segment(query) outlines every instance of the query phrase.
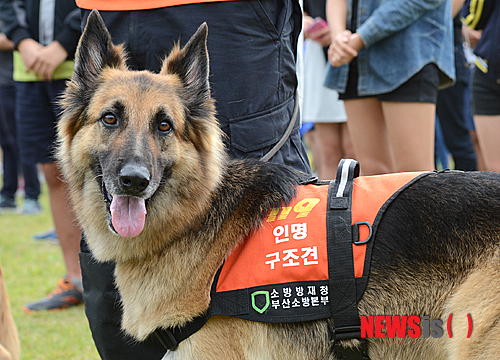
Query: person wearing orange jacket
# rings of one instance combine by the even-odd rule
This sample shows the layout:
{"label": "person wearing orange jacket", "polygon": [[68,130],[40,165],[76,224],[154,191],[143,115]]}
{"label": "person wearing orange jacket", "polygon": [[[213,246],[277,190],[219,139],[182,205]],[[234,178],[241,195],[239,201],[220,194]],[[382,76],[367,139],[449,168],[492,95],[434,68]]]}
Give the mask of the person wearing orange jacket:
{"label": "person wearing orange jacket", "polygon": [[[131,69],[159,71],[163,57],[178,40],[182,47],[204,21],[208,24],[208,51],[210,58],[210,82],[212,95],[215,99],[220,126],[227,136],[226,143],[227,151],[232,158],[263,158],[283,137],[287,141],[269,161],[288,165],[310,174],[310,168],[305,149],[299,134],[299,120],[292,117],[296,103],[297,76],[296,69],[297,43],[302,24],[302,12],[298,0],[248,0],[232,1],[196,0],[150,0],[144,1],[76,0],[83,13],[82,27],[86,24],[86,20],[92,9],[98,9],[115,43],[123,43],[129,55],[127,64]],[[144,343],[137,343],[124,335],[120,329],[120,316],[119,295],[113,284],[113,263],[95,263],[82,236],[80,260],[83,275],[85,308],[96,346],[102,359],[161,359],[167,351],[155,336],[150,336]],[[285,132],[292,119],[295,123],[290,135]]]}

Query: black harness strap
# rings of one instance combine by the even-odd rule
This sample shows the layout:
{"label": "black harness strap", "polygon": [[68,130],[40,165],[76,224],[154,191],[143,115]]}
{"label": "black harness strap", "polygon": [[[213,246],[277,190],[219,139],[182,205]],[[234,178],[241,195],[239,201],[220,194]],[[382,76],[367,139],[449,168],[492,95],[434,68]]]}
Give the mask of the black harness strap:
{"label": "black harness strap", "polygon": [[162,345],[165,349],[173,351],[177,349],[179,343],[186,339],[193,334],[203,327],[208,320],[210,316],[208,315],[203,315],[196,318],[191,322],[186,324],[182,328],[176,327],[167,329],[157,328],[154,333],[157,338]]}
{"label": "black harness strap", "polygon": [[[329,270],[330,302],[332,309],[332,315],[335,327],[333,332],[334,350],[337,358],[344,360],[357,360],[368,359],[365,339],[361,339],[361,325],[357,307],[356,285],[354,272],[353,251],[353,239],[351,215],[353,183],[355,178],[359,175],[359,164],[356,160],[344,159],[339,163],[336,180],[331,181],[328,194],[327,227]],[[359,339],[362,343],[359,348],[345,348],[337,340]]]}

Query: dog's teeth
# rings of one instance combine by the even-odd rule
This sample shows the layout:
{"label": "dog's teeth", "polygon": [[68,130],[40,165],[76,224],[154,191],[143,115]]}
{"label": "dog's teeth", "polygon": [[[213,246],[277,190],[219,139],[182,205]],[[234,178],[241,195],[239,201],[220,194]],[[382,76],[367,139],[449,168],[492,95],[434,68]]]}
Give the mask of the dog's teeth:
{"label": "dog's teeth", "polygon": [[113,217],[114,210],[110,210],[111,216]]}

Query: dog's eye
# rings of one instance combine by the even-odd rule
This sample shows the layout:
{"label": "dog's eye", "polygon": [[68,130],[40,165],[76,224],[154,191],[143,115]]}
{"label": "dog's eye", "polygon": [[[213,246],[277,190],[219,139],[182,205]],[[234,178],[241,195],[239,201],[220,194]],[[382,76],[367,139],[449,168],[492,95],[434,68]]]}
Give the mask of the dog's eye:
{"label": "dog's eye", "polygon": [[105,125],[115,125],[119,122],[118,121],[115,115],[113,114],[108,113],[103,116],[101,120]]}
{"label": "dog's eye", "polygon": [[170,122],[164,120],[160,122],[158,126],[158,130],[162,132],[169,132],[172,128]]}

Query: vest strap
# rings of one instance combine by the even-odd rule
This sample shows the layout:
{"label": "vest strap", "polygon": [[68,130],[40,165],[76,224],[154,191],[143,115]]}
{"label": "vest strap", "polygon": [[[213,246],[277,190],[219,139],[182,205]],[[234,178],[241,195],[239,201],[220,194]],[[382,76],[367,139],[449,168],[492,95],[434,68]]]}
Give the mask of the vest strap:
{"label": "vest strap", "polygon": [[194,319],[194,320],[180,328],[181,327],[170,328],[166,329],[158,328],[154,331],[156,337],[164,348],[167,350],[173,351],[177,349],[179,343],[186,339],[193,334],[203,327],[208,320],[210,316],[208,315],[203,315]]}
{"label": "vest strap", "polygon": [[[343,159],[339,164],[336,179],[330,183],[328,196],[329,202],[327,212],[327,231],[329,271],[330,301],[334,326],[332,337],[334,341],[334,350],[338,359],[347,360],[362,360],[367,359],[366,340],[361,338],[361,324],[357,306],[356,283],[355,279],[353,253],[353,231],[351,214],[352,204],[352,196],[354,179],[359,176],[359,162],[349,159]],[[355,339],[361,340],[361,346],[354,348],[347,348],[337,341]]]}

